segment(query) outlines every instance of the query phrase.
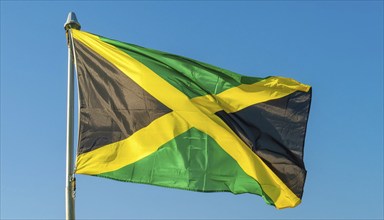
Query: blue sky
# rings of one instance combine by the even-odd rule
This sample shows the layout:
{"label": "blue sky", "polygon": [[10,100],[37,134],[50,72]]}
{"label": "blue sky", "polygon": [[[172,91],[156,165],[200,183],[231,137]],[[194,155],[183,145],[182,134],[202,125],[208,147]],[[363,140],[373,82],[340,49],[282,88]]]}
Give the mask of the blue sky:
{"label": "blue sky", "polygon": [[265,204],[261,197],[245,194],[236,196],[229,193],[201,193],[121,182],[88,176],[77,175],[76,217],[80,219],[305,219],[383,219],[383,211],[383,1],[252,1],[167,2],[93,1],[1,1],[1,194],[0,219],[64,219],[66,95],[67,71],[67,48],[63,25],[70,10],[76,13],[83,30],[116,39],[189,57],[231,70],[240,74],[263,77],[273,75],[289,77],[313,86],[313,97],[307,133],[304,158],[308,172],[302,204],[293,209],[278,210]]}

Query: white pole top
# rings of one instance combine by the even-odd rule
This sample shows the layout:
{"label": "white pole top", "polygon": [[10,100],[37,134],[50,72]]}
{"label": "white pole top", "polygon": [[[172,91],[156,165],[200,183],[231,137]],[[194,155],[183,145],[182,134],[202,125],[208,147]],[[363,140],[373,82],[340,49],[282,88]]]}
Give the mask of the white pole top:
{"label": "white pole top", "polygon": [[73,12],[69,12],[67,19],[67,20],[64,25],[64,28],[66,31],[72,28],[78,30],[82,29],[81,28],[81,26],[78,21],[76,17],[76,14]]}

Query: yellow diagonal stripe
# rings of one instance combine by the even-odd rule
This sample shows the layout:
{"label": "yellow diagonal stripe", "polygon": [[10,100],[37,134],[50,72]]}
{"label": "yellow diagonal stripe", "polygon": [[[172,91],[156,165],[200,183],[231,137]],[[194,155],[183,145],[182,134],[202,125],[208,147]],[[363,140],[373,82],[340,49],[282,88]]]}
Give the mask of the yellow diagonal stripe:
{"label": "yellow diagonal stripe", "polygon": [[252,84],[243,84],[237,87],[232,88],[225,91],[217,95],[218,104],[223,107],[226,112],[235,112],[252,105],[259,103],[265,102],[270,100],[275,99],[281,98],[290,94],[296,91],[300,91],[309,92],[310,86],[302,84],[292,79],[279,77],[270,77],[259,82]]}
{"label": "yellow diagonal stripe", "polygon": [[308,92],[311,87],[307,85],[298,82],[292,79],[280,77],[270,77],[253,84],[243,84],[237,87],[231,88],[220,93],[216,95],[208,95],[197,97],[190,100],[197,106],[201,108],[206,109],[210,112],[216,112],[222,110],[226,111],[228,113],[236,112],[249,106],[275,99],[278,99],[286,96],[296,91]]}
{"label": "yellow diagonal stripe", "polygon": [[[203,119],[199,113],[189,118],[194,127],[206,133],[216,141],[220,147],[221,147],[238,162],[241,168],[250,176],[257,180],[269,197],[274,201],[277,208],[293,207],[298,205],[301,201],[270,169],[230,128],[217,116],[213,114],[209,115],[211,120]],[[184,115],[186,117],[192,115]]]}
{"label": "yellow diagonal stripe", "polygon": [[97,36],[84,32],[76,30],[73,30],[73,37],[103,57],[115,66],[155,98],[174,111],[186,109],[185,106],[190,103],[189,99],[181,92],[159,76],[135,59],[111,45],[100,40]]}
{"label": "yellow diagonal stripe", "polygon": [[[260,89],[254,89],[254,85],[242,85],[223,92],[215,96],[210,95],[189,100],[186,96],[144,65],[120,50],[102,41],[96,36],[72,29],[74,38],[87,46],[113,64],[145,90],[173,111],[173,112],[159,118],[146,127],[137,132],[125,140],[117,142],[78,156],[77,163],[77,173],[92,174],[97,174],[112,171],[135,162],[156,151],[158,147],[190,128],[195,127],[211,136],[225,151],[235,159],[246,173],[260,183],[262,190],[274,201],[276,208],[293,207],[300,203],[300,199],[274,174],[272,170],[239,139],[227,125],[210,110],[215,109],[221,110],[225,109],[229,112],[235,111],[256,103],[258,100],[249,101],[239,97],[240,101],[235,100],[229,105],[224,104],[229,99],[233,99],[232,95],[242,95],[242,91],[251,91],[255,93],[261,93]],[[272,85],[279,86],[279,79],[263,82]],[[286,95],[300,89],[296,88],[286,89]],[[309,89],[304,86],[303,90]],[[98,156],[105,153],[105,156]]]}
{"label": "yellow diagonal stripe", "polygon": [[[87,174],[94,175],[115,170],[137,161],[156,151],[160,147],[176,136],[183,133],[189,129],[188,124],[177,114],[171,112],[155,120],[148,126],[143,128],[136,132],[128,138],[96,149],[87,153],[81,154],[77,156],[77,160],[76,173],[81,174]],[[163,133],[158,130],[167,131]]]}

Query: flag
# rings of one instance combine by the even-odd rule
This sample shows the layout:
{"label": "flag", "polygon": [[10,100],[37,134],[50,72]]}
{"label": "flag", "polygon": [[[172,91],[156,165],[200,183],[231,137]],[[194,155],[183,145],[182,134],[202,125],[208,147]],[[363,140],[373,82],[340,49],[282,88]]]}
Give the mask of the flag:
{"label": "flag", "polygon": [[110,39],[81,31],[72,29],[72,37],[79,87],[79,140],[75,173],[104,177],[116,180],[205,192],[231,192],[235,194],[250,193],[262,196],[266,203],[273,205],[277,208],[296,207],[301,201],[306,174],[303,158],[303,150],[311,98],[311,87],[288,78],[278,77],[270,77],[262,78],[245,76],[192,59]]}

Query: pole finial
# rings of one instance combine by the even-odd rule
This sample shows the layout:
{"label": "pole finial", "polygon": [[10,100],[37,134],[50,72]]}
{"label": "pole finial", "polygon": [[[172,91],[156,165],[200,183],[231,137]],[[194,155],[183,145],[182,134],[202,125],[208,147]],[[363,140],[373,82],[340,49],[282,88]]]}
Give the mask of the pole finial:
{"label": "pole finial", "polygon": [[64,29],[67,31],[72,28],[78,30],[82,29],[81,28],[81,26],[78,21],[76,17],[76,14],[73,12],[69,12],[66,23],[64,25]]}

